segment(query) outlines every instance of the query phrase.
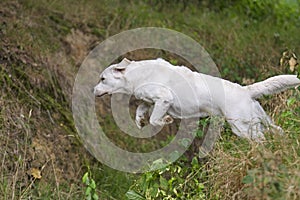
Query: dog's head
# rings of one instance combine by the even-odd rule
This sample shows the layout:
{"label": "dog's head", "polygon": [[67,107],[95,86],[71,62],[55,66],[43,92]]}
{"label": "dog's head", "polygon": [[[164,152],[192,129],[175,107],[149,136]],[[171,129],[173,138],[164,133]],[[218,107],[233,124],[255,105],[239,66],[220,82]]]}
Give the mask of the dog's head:
{"label": "dog's head", "polygon": [[98,84],[94,87],[94,95],[99,97],[102,96],[106,94],[121,93],[128,93],[130,90],[126,79],[124,75],[125,75],[126,70],[127,66],[131,64],[131,61],[125,58],[119,63],[118,64],[114,64],[105,69],[100,75],[100,80]]}

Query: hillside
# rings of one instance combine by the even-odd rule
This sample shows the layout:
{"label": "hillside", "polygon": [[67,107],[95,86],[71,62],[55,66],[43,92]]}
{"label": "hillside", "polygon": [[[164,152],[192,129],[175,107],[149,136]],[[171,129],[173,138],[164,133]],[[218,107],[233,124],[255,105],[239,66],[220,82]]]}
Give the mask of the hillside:
{"label": "hillside", "polygon": [[[299,90],[293,89],[276,95],[264,97],[259,101],[274,121],[284,129],[285,136],[267,134],[267,141],[261,144],[245,141],[233,135],[227,125],[222,132],[222,136],[209,156],[204,159],[197,159],[198,146],[204,133],[200,129],[198,136],[185,155],[167,169],[143,174],[130,174],[111,169],[97,161],[83,146],[82,139],[77,134],[72,115],[72,92],[76,74],[85,58],[92,49],[109,37],[126,30],[142,27],[164,27],[186,34],[204,47],[215,62],[223,78],[242,84],[247,84],[264,79],[273,75],[287,73],[287,66],[280,66],[280,60],[283,52],[288,50],[300,55],[299,21],[300,1],[267,1],[258,4],[253,0],[228,0],[223,2],[202,0],[176,1],[95,0],[87,1],[80,0],[42,1],[27,0],[17,1],[1,0],[0,5],[0,83],[1,87],[0,100],[0,162],[0,196],[4,199],[84,199],[87,186],[82,183],[82,176],[89,171],[96,184],[96,192],[101,199],[125,199],[125,194],[129,190],[127,198],[144,199],[245,199],[300,199],[300,95]],[[173,136],[172,131],[176,129],[176,125],[165,128],[166,135],[157,136],[154,141],[144,140],[136,140],[124,135],[115,125],[110,115],[109,98],[97,100],[99,123],[103,125],[111,139],[120,146],[131,151],[149,151],[162,146]],[[175,55],[159,50],[143,49],[126,54],[129,58],[138,60],[159,57],[163,57],[177,63],[186,63]],[[207,119],[199,121],[199,126],[205,130]]]}

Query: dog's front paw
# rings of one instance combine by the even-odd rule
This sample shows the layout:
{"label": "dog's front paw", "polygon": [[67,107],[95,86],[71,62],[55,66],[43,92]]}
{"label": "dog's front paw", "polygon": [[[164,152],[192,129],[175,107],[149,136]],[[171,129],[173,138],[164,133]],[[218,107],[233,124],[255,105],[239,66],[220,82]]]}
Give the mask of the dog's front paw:
{"label": "dog's front paw", "polygon": [[135,122],[137,127],[139,128],[137,129],[142,129],[142,125],[141,122],[136,120]]}
{"label": "dog's front paw", "polygon": [[154,126],[164,126],[164,125],[172,123],[174,121],[172,117],[168,115],[165,116],[161,119],[156,120],[152,120],[150,117],[150,124]]}
{"label": "dog's front paw", "polygon": [[174,120],[173,119],[170,115],[166,115],[163,119],[164,124],[169,124],[173,123]]}
{"label": "dog's front paw", "polygon": [[145,125],[144,120],[146,119],[142,118],[144,117],[136,116],[135,122],[138,128],[141,129],[143,129],[141,128]]}

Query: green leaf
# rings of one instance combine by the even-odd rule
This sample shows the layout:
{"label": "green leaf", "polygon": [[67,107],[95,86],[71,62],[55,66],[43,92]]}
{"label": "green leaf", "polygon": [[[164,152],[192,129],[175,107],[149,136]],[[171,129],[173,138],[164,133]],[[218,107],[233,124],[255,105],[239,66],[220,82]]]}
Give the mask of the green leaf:
{"label": "green leaf", "polygon": [[95,192],[92,197],[93,200],[99,200],[99,197]]}
{"label": "green leaf", "polygon": [[141,186],[142,192],[143,193],[145,193],[146,189],[147,190],[149,183],[148,181],[147,183],[147,175],[148,173],[152,173],[153,172],[148,172],[144,174],[142,179],[140,181],[139,185]]}
{"label": "green leaf", "polygon": [[158,192],[159,185],[156,183],[151,187],[150,192],[151,197],[154,197],[152,198],[156,197],[156,196]]}
{"label": "green leaf", "polygon": [[92,198],[91,194],[90,194],[86,196],[86,200],[92,200]]}
{"label": "green leaf", "polygon": [[172,177],[168,182],[169,185],[172,186],[173,182],[177,180],[175,177]]}
{"label": "green leaf", "polygon": [[125,195],[126,196],[128,200],[145,200],[147,199],[138,193],[132,190],[128,190]]}
{"label": "green leaf", "polygon": [[160,185],[161,189],[166,190],[168,190],[168,182],[164,177],[160,176]]}
{"label": "green leaf", "polygon": [[194,157],[193,158],[191,163],[193,167],[198,167],[199,165],[199,163],[197,157],[196,156]]}
{"label": "green leaf", "polygon": [[153,180],[153,174],[150,172],[146,174],[146,182],[149,182]]}
{"label": "green leaf", "polygon": [[86,197],[87,196],[91,195],[92,188],[91,187],[87,187],[85,193]]}
{"label": "green leaf", "polygon": [[88,178],[89,173],[87,171],[82,178],[82,182],[84,183],[88,183],[89,181],[89,176]]}
{"label": "green leaf", "polygon": [[199,128],[196,132],[196,137],[201,138],[204,136],[204,131],[200,129]]}
{"label": "green leaf", "polygon": [[94,180],[92,178],[90,185],[89,185],[92,189],[96,189],[96,184]]}
{"label": "green leaf", "polygon": [[199,183],[197,184],[198,186],[198,190],[201,191],[205,188],[204,184],[203,183]]}

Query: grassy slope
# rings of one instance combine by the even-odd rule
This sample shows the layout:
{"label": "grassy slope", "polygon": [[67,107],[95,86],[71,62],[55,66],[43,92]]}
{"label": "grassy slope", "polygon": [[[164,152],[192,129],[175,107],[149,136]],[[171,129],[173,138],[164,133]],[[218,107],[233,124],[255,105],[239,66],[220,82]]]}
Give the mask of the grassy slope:
{"label": "grassy slope", "polygon": [[[164,7],[160,5],[150,6],[144,3],[132,1],[73,1],[69,0],[55,1],[37,1],[26,0],[20,1],[0,1],[1,38],[0,42],[1,90],[0,104],[1,108],[0,120],[1,124],[0,143],[1,147],[0,162],[0,195],[7,199],[17,198],[52,199],[82,199],[83,191],[80,179],[87,166],[90,166],[97,182],[100,197],[110,199],[123,199],[124,194],[133,181],[132,176],[103,167],[92,158],[81,145],[73,126],[70,108],[70,101],[73,81],[77,70],[88,51],[100,41],[123,30],[145,26],[156,26],[169,28],[182,32],[199,41],[212,56],[224,77],[234,81],[242,82],[242,78],[250,78],[259,80],[282,71],[277,65],[282,51],[287,47],[300,53],[299,29],[288,22],[284,25],[273,25],[268,20],[256,23],[245,17],[224,12],[218,13],[190,6],[183,12],[181,6],[172,5]],[[284,199],[295,199],[299,195],[299,131],[299,102],[287,106],[286,102],[290,96],[299,97],[296,92],[289,92],[270,98],[261,101],[278,124],[283,126],[287,134],[283,137],[273,137],[266,145],[250,144],[239,140],[229,133],[225,133],[223,138],[219,143],[206,164],[208,177],[206,183],[207,196],[213,199],[219,196],[223,199],[231,199],[232,195],[252,199],[256,198],[273,199],[277,196]],[[29,176],[32,168],[42,169],[42,180],[35,180]],[[248,174],[250,181],[245,184],[241,182]]]}

